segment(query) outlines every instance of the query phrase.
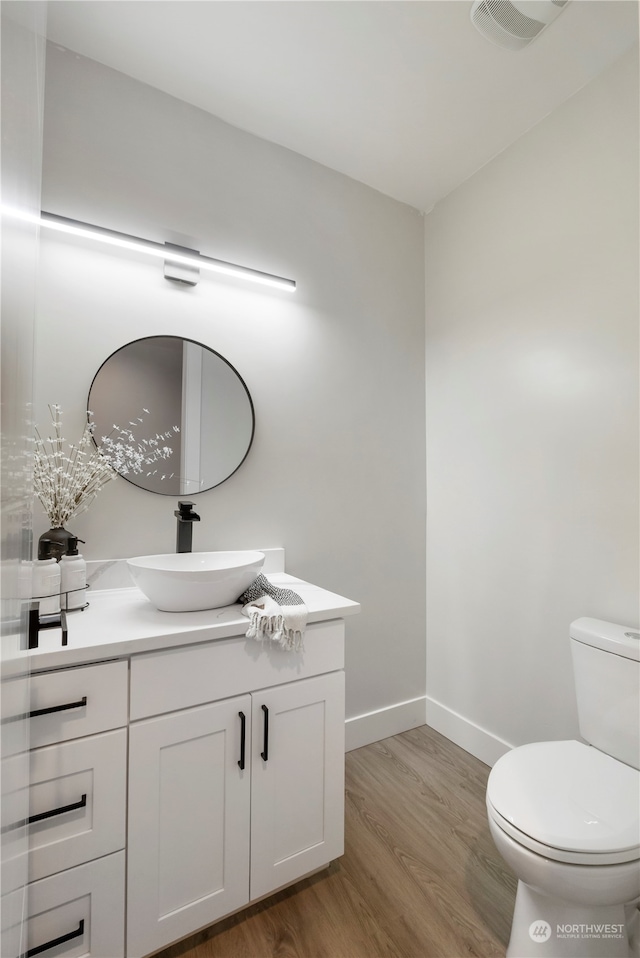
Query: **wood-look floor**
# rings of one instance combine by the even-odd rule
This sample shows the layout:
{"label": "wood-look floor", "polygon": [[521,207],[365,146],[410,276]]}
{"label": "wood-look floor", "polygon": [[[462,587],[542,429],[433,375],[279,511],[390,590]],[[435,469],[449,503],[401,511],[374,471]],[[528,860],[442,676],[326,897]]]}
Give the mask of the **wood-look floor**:
{"label": "wood-look floor", "polygon": [[505,869],[488,832],[484,795],[489,768],[426,725],[346,754],[346,854],[325,870],[157,954],[156,958],[469,958],[501,958],[505,955],[515,894],[515,878]]}

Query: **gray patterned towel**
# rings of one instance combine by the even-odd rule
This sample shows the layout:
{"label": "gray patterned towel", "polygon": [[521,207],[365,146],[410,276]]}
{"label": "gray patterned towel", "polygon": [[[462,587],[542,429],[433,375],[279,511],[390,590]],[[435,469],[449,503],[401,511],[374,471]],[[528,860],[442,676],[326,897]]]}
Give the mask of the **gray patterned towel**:
{"label": "gray patterned towel", "polygon": [[300,596],[291,590],[275,587],[261,572],[253,583],[237,600],[243,605],[241,612],[249,618],[247,637],[262,641],[266,638],[278,644],[285,650],[302,651],[304,634],[308,612],[307,608]]}

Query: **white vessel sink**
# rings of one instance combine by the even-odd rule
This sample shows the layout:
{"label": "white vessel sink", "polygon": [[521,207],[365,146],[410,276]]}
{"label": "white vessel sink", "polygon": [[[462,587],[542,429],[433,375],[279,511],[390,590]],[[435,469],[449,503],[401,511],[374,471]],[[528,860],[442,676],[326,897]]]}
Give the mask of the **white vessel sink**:
{"label": "white vessel sink", "polygon": [[128,568],[136,585],[158,610],[173,612],[198,611],[223,607],[234,603],[245,589],[252,583],[260,571],[264,562],[264,554],[256,551],[228,551],[155,555],[143,556],[127,559]]}

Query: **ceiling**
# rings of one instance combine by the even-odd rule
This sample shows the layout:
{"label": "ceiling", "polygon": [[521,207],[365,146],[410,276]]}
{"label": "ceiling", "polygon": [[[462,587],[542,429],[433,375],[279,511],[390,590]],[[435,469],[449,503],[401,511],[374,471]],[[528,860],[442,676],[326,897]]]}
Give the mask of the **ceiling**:
{"label": "ceiling", "polygon": [[48,5],[48,39],[199,107],[243,129],[295,151],[424,211],[432,206],[627,51],[638,39],[638,0],[571,0],[556,21],[527,48],[518,52],[502,49],[482,37],[470,23],[471,0],[133,0],[52,0]]}

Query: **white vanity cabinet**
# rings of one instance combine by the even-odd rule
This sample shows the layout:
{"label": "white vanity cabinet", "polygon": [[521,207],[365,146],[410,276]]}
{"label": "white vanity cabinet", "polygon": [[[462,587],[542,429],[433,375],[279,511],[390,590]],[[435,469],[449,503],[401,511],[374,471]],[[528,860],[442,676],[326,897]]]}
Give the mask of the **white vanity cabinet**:
{"label": "white vanity cabinet", "polygon": [[127,957],[140,958],[323,866],[343,853],[344,783],[344,624],[334,621],[308,627],[304,653],[287,653],[238,637],[133,657],[131,665]]}
{"label": "white vanity cabinet", "polygon": [[[28,653],[31,690],[30,723],[31,734],[28,837],[29,913],[21,955],[7,958],[144,958],[325,866],[344,852],[344,616],[358,612],[359,604],[276,571],[276,583],[300,592],[310,612],[303,651],[291,652],[246,638],[247,620],[236,607],[193,613],[164,613],[152,608],[137,589],[94,590],[90,607],[71,621],[68,647],[60,648],[47,633],[39,648]],[[3,857],[14,848],[16,867],[24,861],[26,795],[2,796]],[[25,708],[16,683],[13,712],[3,699],[3,719]],[[2,693],[12,695],[11,681]]]}
{"label": "white vanity cabinet", "polygon": [[13,810],[24,807],[21,795],[8,796],[2,810],[3,849],[28,826],[28,913],[23,956],[114,958],[124,957],[124,884],[125,874],[128,677],[127,662],[123,661],[33,674],[30,679],[30,777],[28,822],[16,820]]}

